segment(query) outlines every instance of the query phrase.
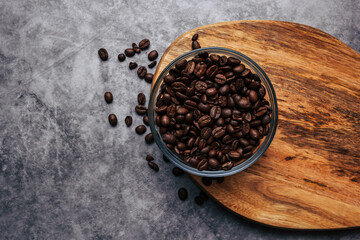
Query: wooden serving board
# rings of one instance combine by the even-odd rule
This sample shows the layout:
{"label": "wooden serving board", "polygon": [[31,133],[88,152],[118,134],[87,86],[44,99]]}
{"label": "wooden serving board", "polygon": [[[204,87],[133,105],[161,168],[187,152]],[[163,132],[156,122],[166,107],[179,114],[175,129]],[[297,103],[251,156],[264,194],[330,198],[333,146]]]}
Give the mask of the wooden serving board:
{"label": "wooden serving board", "polygon": [[218,46],[236,50],[253,59],[266,72],[273,84],[278,99],[279,115],[278,127],[274,140],[265,154],[257,163],[244,171],[226,178],[223,184],[214,183],[208,188],[201,183],[201,177],[191,176],[205,191],[220,203],[232,211],[250,219],[273,226],[306,229],[325,229],[344,228],[360,226],[360,54],[335,38],[315,28],[295,23],[272,21],[235,21],[203,26],[187,32],[174,41],[165,52],[157,68],[154,80],[172,60],[191,49],[191,38],[194,33],[199,33],[199,42],[202,47]]}

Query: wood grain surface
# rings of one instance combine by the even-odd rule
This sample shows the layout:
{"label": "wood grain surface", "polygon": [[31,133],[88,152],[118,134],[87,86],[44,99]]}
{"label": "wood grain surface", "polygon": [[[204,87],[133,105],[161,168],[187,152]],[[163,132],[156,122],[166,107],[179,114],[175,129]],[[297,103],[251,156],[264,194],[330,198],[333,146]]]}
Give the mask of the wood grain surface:
{"label": "wood grain surface", "polygon": [[326,229],[343,228],[360,226],[360,54],[335,38],[315,28],[295,23],[272,21],[235,21],[203,26],[187,32],[174,41],[165,52],[156,71],[154,80],[172,60],[191,49],[191,38],[194,33],[199,33],[199,42],[202,47],[218,46],[236,50],[253,59],[266,72],[273,84],[278,99],[279,115],[278,129],[270,147],[257,163],[244,171],[226,178],[223,184],[214,183],[209,187],[202,185],[200,177],[190,176],[210,195],[220,203],[234,212],[253,220],[266,224],[279,227],[309,229]]}

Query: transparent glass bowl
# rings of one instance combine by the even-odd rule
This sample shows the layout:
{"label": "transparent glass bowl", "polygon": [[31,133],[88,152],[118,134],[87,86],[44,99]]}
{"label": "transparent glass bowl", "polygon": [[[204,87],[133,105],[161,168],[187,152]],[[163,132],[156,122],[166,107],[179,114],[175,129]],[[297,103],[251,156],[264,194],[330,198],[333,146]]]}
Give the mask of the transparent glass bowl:
{"label": "transparent glass bowl", "polygon": [[[274,89],[268,77],[262,69],[250,58],[236,51],[229,49],[217,47],[210,47],[208,48],[203,48],[194,50],[186,53],[173,60],[161,73],[156,80],[151,91],[150,99],[148,107],[148,113],[150,129],[156,143],[165,156],[173,163],[180,168],[187,172],[195,175],[209,177],[213,178],[218,177],[229,176],[244,170],[256,162],[264,153],[272,142],[276,131],[278,119],[278,112],[277,101]],[[173,150],[168,149],[166,145],[163,141],[159,132],[159,128],[155,123],[155,116],[156,100],[161,86],[163,82],[163,78],[168,74],[170,69],[174,68],[177,62],[183,59],[189,60],[199,53],[205,51],[212,54],[224,55],[228,57],[234,57],[240,60],[245,66],[258,75],[267,92],[265,98],[265,99],[269,101],[272,111],[270,125],[269,133],[266,137],[262,139],[260,144],[257,148],[256,152],[249,158],[229,170],[214,170],[216,171],[205,170],[201,171],[193,167],[180,158]]]}

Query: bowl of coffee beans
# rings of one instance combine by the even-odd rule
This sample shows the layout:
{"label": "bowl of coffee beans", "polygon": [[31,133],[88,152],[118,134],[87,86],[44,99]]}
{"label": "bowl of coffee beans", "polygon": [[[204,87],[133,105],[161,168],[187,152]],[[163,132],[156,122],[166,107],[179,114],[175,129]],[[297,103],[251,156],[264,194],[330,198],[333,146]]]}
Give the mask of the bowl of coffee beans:
{"label": "bowl of coffee beans", "polygon": [[188,52],[172,61],[157,78],[151,92],[148,110],[150,128],[155,141],[165,156],[178,167],[192,174],[209,177],[219,177],[232,175],[247,168],[256,162],[264,153],[271,143],[276,131],[278,116],[277,102],[274,89],[266,73],[250,58],[234,50],[216,47],[198,49]]}

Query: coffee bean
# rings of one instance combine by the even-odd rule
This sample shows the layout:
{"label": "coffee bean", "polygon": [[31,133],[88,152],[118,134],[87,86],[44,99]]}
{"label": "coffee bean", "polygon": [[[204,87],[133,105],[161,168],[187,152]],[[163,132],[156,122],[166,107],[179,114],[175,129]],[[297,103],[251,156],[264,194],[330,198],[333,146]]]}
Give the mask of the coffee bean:
{"label": "coffee bean", "polygon": [[144,125],[140,125],[135,128],[136,133],[141,135],[145,133],[146,131],[146,127]]}
{"label": "coffee bean", "polygon": [[134,69],[138,66],[136,62],[130,62],[129,64],[129,68],[130,70]]}
{"label": "coffee bean", "polygon": [[193,50],[201,48],[201,47],[198,41],[196,40],[197,41],[192,41],[192,48]]}
{"label": "coffee bean", "polygon": [[118,55],[118,60],[121,62],[125,61],[126,57],[125,55],[121,53],[121,54]]}
{"label": "coffee bean", "polygon": [[147,73],[144,78],[146,82],[151,83],[152,83],[154,75],[151,73]]}
{"label": "coffee bean", "polygon": [[170,119],[167,115],[163,115],[162,117],[161,115],[160,122],[161,126],[164,127],[168,127],[170,124]]}
{"label": "coffee bean", "polygon": [[211,117],[209,115],[205,115],[201,117],[198,121],[198,122],[200,126],[200,127],[204,127],[210,124],[211,122]]}
{"label": "coffee bean", "polygon": [[131,126],[132,122],[133,121],[131,116],[127,116],[125,119],[125,123],[128,127]]}
{"label": "coffee bean", "polygon": [[158,172],[159,171],[159,167],[158,166],[155,162],[151,161],[149,161],[148,164],[148,166],[154,170],[154,171]]}
{"label": "coffee bean", "polygon": [[153,161],[154,159],[155,158],[151,155],[149,153],[146,157],[146,161]]}
{"label": "coffee bean", "polygon": [[206,186],[210,186],[212,183],[212,179],[208,177],[202,177],[202,183]]}
{"label": "coffee bean", "polygon": [[194,61],[189,61],[186,66],[184,70],[184,72],[188,74],[192,74],[194,72],[196,64]]}
{"label": "coffee bean", "polygon": [[258,101],[258,95],[256,91],[252,90],[250,90],[249,95],[251,102],[255,103],[256,102]]}
{"label": "coffee bean", "polygon": [[149,119],[147,115],[146,115],[143,117],[143,121],[145,125],[149,126]]}
{"label": "coffee bean", "polygon": [[241,159],[241,153],[237,151],[230,151],[228,154],[228,155],[231,160],[238,161]]}
{"label": "coffee bean", "polygon": [[201,159],[197,165],[198,170],[202,171],[203,170],[207,169],[208,163],[206,158],[203,158],[202,161]]}
{"label": "coffee bean", "polygon": [[251,138],[255,140],[259,139],[260,137],[260,132],[259,134],[258,130],[251,128],[249,133]]}
{"label": "coffee bean", "polygon": [[109,122],[111,126],[116,126],[118,121],[116,115],[114,114],[110,114],[108,117]]}
{"label": "coffee bean", "polygon": [[140,105],[144,105],[146,101],[146,98],[144,94],[143,93],[139,93],[137,97],[138,102]]}
{"label": "coffee bean", "polygon": [[192,36],[192,41],[197,41],[199,35],[196,33]]}
{"label": "coffee bean", "polygon": [[113,101],[113,96],[111,92],[105,92],[104,97],[106,102],[108,103],[112,103]]}
{"label": "coffee bean", "polygon": [[200,206],[203,205],[203,201],[204,202],[201,197],[197,196],[194,198],[195,203]]}
{"label": "coffee bean", "polygon": [[207,127],[206,127],[202,129],[200,133],[201,138],[206,139],[206,140],[210,138],[208,137],[210,137],[212,132],[211,128]]}
{"label": "coffee bean", "polygon": [[216,120],[217,119],[221,116],[222,111],[220,106],[213,106],[210,111],[210,116],[211,118]]}
{"label": "coffee bean", "polygon": [[149,67],[150,69],[156,66],[157,62],[158,61],[153,61],[148,65],[148,69]]}
{"label": "coffee bean", "polygon": [[108,53],[106,49],[105,48],[101,48],[98,50],[98,54],[101,60],[105,61],[108,60]]}
{"label": "coffee bean", "polygon": [[164,134],[162,137],[164,142],[168,144],[175,144],[176,142],[176,138],[173,134],[167,133],[168,134]]}
{"label": "coffee bean", "polygon": [[214,138],[220,138],[225,135],[226,132],[224,128],[222,127],[219,127],[215,128],[212,132],[212,136],[213,134]]}
{"label": "coffee bean", "polygon": [[188,193],[186,189],[184,188],[180,188],[178,191],[178,195],[181,200],[184,201],[187,199],[188,195]]}
{"label": "coffee bean", "polygon": [[146,67],[142,66],[140,66],[137,71],[137,74],[140,79],[144,78],[147,73],[147,71]]}
{"label": "coffee bean", "polygon": [[158,52],[156,50],[152,50],[148,55],[149,62],[150,61],[151,61],[155,60],[158,56]]}
{"label": "coffee bean", "polygon": [[219,162],[214,158],[209,158],[208,162],[210,167],[210,168],[215,169],[217,169],[218,165],[219,167]]}
{"label": "coffee bean", "polygon": [[140,53],[141,51],[141,50],[136,43],[132,43],[132,49],[133,49],[135,53]]}
{"label": "coffee bean", "polygon": [[194,70],[194,74],[196,77],[200,77],[204,75],[207,69],[207,65],[203,62],[199,62],[201,63],[197,63]]}
{"label": "coffee bean", "polygon": [[229,170],[233,167],[233,163],[231,162],[227,162],[223,164],[222,163],[221,168],[223,170]]}
{"label": "coffee bean", "polygon": [[271,119],[269,115],[267,114],[263,116],[261,122],[263,125],[268,125],[266,124],[270,123]]}
{"label": "coffee bean", "polygon": [[147,49],[150,45],[150,41],[148,39],[144,39],[140,41],[139,44],[140,49],[143,50]]}
{"label": "coffee bean", "polygon": [[127,57],[131,57],[135,55],[135,51],[131,48],[127,48],[127,50],[126,48],[124,52]]}
{"label": "coffee bean", "polygon": [[146,135],[145,138],[146,143],[150,144],[154,142],[154,139],[151,133],[150,133]]}
{"label": "coffee bean", "polygon": [[172,171],[172,173],[176,176],[180,176],[184,174],[184,171],[181,169],[177,167],[174,167]]}
{"label": "coffee bean", "polygon": [[145,106],[141,105],[138,105],[135,107],[135,111],[138,113],[136,114],[143,115],[147,113],[147,108]]}

